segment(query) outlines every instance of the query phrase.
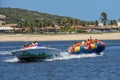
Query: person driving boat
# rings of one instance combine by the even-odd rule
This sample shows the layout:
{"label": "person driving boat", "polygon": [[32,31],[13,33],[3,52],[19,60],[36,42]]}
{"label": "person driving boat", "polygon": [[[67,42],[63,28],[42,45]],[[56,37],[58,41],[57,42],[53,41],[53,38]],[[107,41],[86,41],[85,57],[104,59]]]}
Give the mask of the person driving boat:
{"label": "person driving boat", "polygon": [[35,40],[34,42],[33,40],[32,45],[37,46],[38,46],[38,44]]}

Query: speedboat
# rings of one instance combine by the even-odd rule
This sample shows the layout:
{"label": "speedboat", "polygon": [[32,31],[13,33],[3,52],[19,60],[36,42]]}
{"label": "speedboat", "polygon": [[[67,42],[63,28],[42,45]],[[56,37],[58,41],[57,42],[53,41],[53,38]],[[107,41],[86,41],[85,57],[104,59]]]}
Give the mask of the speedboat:
{"label": "speedboat", "polygon": [[90,40],[86,40],[81,42],[77,42],[72,45],[68,48],[68,52],[71,54],[82,54],[82,53],[86,54],[93,53],[100,54],[102,51],[103,53],[103,51],[105,48],[105,43],[101,41],[99,41],[96,39],[92,40],[94,39],[88,39]]}
{"label": "speedboat", "polygon": [[20,49],[11,51],[12,55],[16,56],[20,61],[35,61],[39,59],[39,60],[43,60],[47,58],[57,57],[60,56],[60,52],[61,52],[59,49],[47,47],[41,46],[31,45],[33,46],[28,46]]}

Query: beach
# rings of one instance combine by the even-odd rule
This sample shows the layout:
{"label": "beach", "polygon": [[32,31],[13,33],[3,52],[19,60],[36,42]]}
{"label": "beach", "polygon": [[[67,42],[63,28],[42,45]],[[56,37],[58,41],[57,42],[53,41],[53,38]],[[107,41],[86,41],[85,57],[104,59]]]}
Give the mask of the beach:
{"label": "beach", "polygon": [[61,34],[49,35],[51,34],[47,35],[35,34],[1,34],[0,37],[0,42],[13,41],[57,41],[72,40],[85,40],[89,38],[90,38],[90,35],[93,39],[106,40],[117,40],[115,39],[119,40],[120,38],[120,33],[103,33],[101,34]]}

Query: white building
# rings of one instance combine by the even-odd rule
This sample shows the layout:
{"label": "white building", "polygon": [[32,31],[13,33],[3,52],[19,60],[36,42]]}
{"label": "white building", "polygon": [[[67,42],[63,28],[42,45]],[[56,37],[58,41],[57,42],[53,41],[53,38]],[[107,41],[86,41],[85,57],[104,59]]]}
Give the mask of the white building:
{"label": "white building", "polygon": [[6,16],[1,14],[0,13],[0,18],[6,18]]}
{"label": "white building", "polygon": [[103,23],[99,22],[98,26],[104,26]]}
{"label": "white building", "polygon": [[0,30],[13,30],[14,28],[6,26],[2,26],[1,28],[0,26]]}
{"label": "white building", "polygon": [[117,26],[120,26],[120,20],[117,21]]}
{"label": "white building", "polygon": [[5,22],[6,21],[0,21],[0,27],[2,27]]}

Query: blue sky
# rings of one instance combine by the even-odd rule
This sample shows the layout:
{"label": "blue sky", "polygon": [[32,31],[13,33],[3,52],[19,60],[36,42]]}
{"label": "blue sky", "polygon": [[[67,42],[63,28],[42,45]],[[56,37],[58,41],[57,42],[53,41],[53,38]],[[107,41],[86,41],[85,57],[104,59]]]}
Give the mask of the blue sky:
{"label": "blue sky", "polygon": [[113,19],[118,20],[120,17],[120,13],[119,8],[120,0],[0,0],[0,7],[4,7],[19,8],[25,9],[32,10],[36,11],[41,12],[52,14],[63,16],[67,16],[77,18],[83,20],[91,21],[91,20],[95,21],[93,20],[99,20],[101,12],[106,12],[108,16],[108,19]]}

